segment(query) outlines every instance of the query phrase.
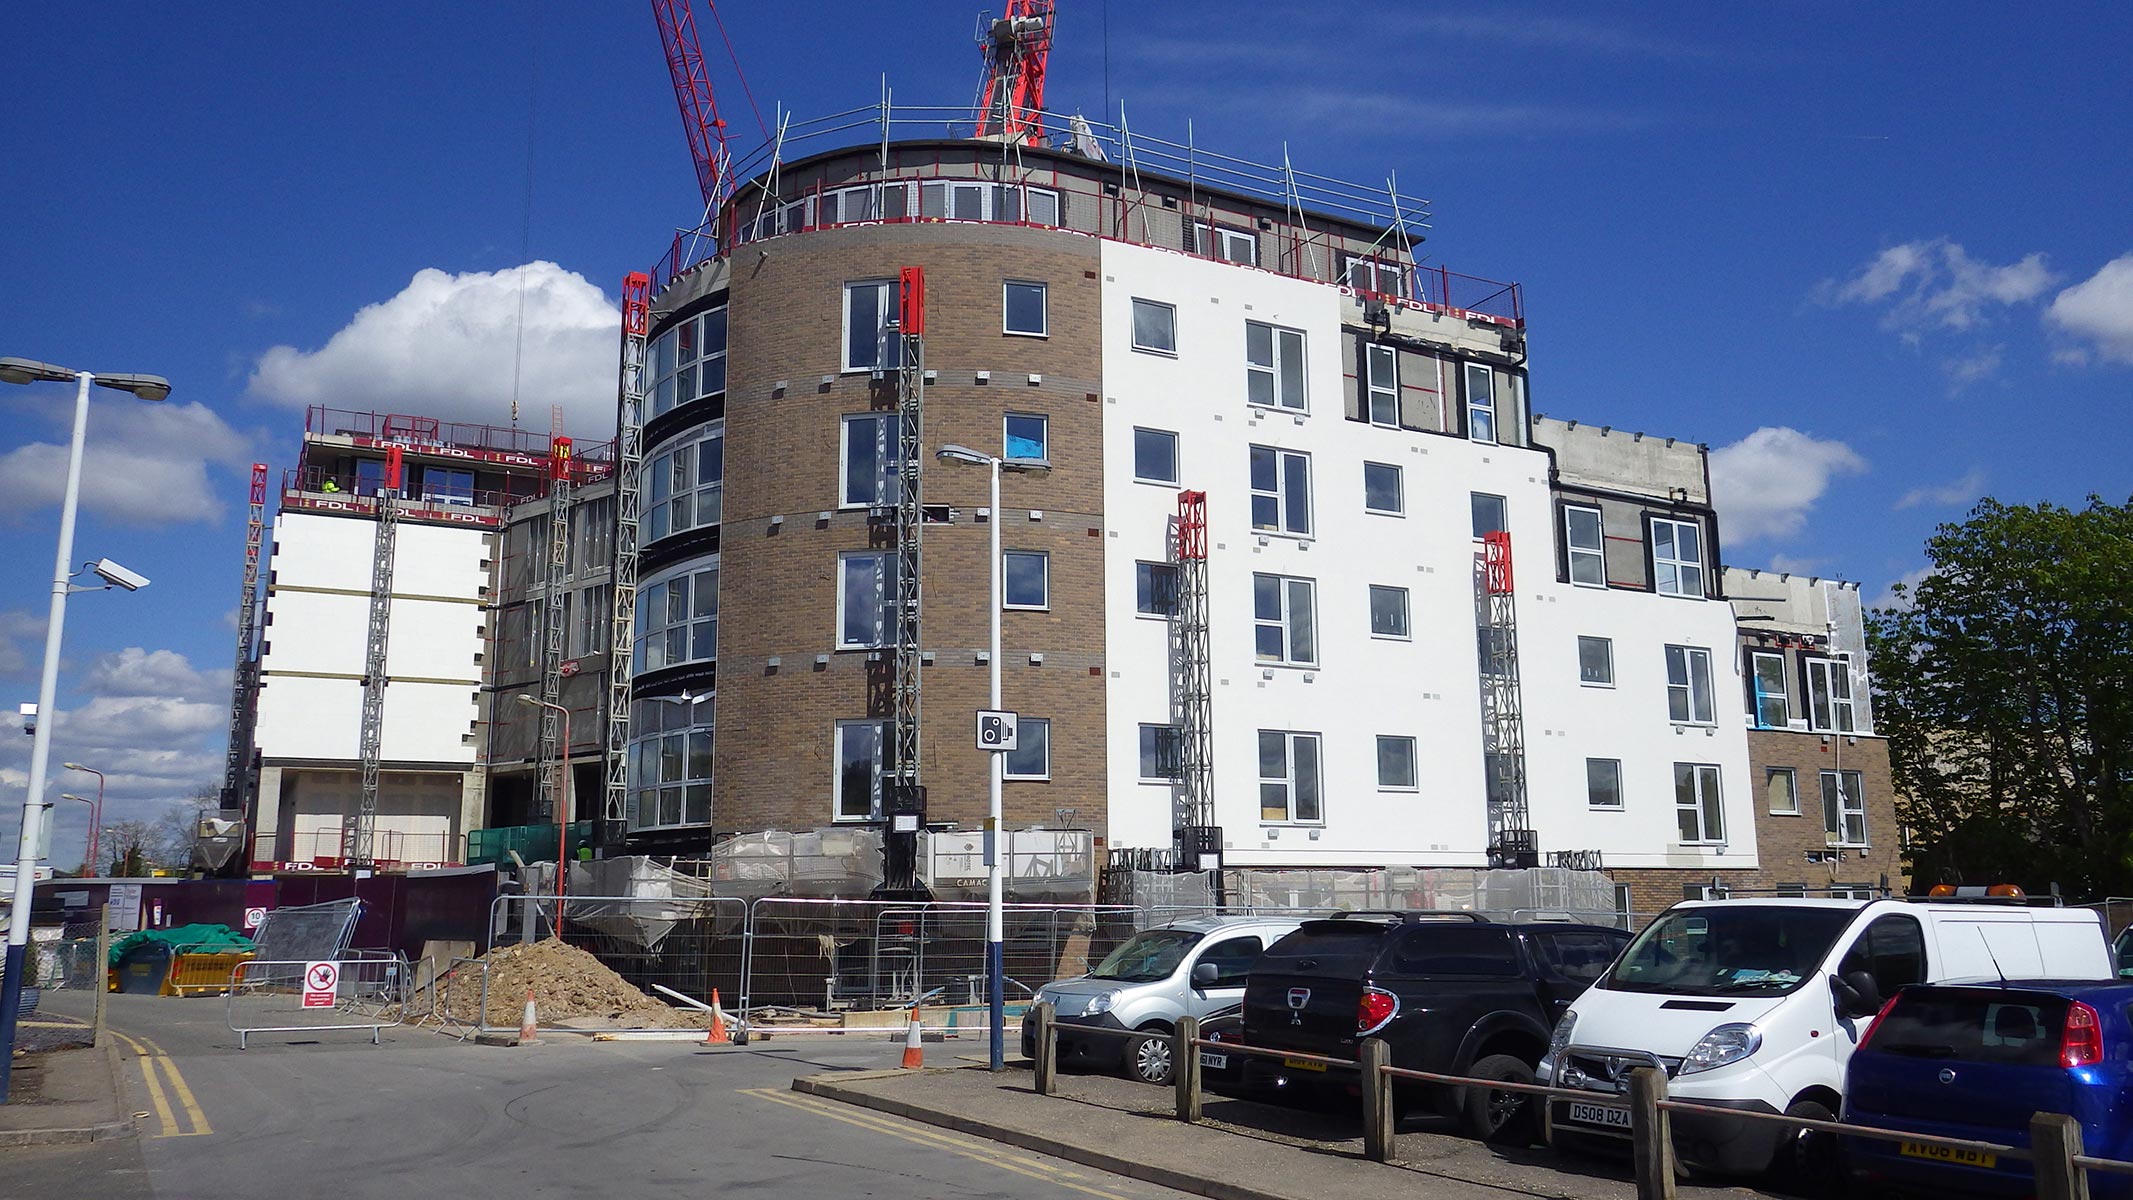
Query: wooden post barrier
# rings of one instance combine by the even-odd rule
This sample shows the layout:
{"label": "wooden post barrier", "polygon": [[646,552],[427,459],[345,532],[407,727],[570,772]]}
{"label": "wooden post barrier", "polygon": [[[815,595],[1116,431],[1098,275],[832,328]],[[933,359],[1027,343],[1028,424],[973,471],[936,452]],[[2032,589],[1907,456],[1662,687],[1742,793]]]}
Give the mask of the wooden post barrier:
{"label": "wooden post barrier", "polygon": [[1392,1079],[1383,1069],[1389,1065],[1389,1046],[1381,1038],[1365,1038],[1360,1042],[1358,1058],[1364,1117],[1363,1145],[1365,1157],[1371,1162],[1388,1162],[1394,1157],[1395,1125]]}
{"label": "wooden post barrier", "polygon": [[1659,1105],[1667,1096],[1667,1081],[1663,1071],[1653,1066],[1633,1070],[1630,1077],[1630,1105],[1635,1182],[1638,1200],[1676,1200],[1675,1163],[1668,1112]]}
{"label": "wooden post barrier", "polygon": [[2037,1200],[2089,1200],[2086,1170],[2074,1162],[2075,1157],[2084,1153],[2081,1125],[2067,1114],[2039,1112],[2032,1116],[2030,1130]]}
{"label": "wooden post barrier", "polygon": [[1037,1094],[1050,1096],[1056,1093],[1057,1047],[1054,1018],[1054,1006],[1049,1002],[1039,1002],[1029,1008],[1029,1017],[1034,1027],[1034,1084]]}
{"label": "wooden post barrier", "polygon": [[1202,1097],[1200,1059],[1196,1042],[1200,1036],[1200,1022],[1196,1017],[1185,1016],[1180,1018],[1172,1037],[1172,1070],[1176,1093],[1176,1114],[1179,1119],[1188,1123],[1198,1122],[1202,1114]]}

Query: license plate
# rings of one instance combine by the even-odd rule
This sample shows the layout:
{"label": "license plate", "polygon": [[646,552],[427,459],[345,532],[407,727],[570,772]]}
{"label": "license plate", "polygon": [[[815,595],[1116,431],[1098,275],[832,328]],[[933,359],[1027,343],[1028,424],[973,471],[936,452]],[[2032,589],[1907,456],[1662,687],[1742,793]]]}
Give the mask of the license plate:
{"label": "license plate", "polygon": [[1923,1143],[1905,1142],[1899,1144],[1900,1155],[1936,1161],[1983,1168],[1993,1168],[1996,1164],[1996,1154],[1970,1149]]}
{"label": "license plate", "polygon": [[1327,1068],[1324,1063],[1306,1059],[1290,1058],[1284,1058],[1283,1066],[1293,1069],[1318,1072],[1325,1072]]}
{"label": "license plate", "polygon": [[1575,1102],[1569,1102],[1567,1119],[1573,1122],[1614,1128],[1629,1129],[1632,1124],[1629,1110],[1623,1107]]}
{"label": "license plate", "polygon": [[1227,1055],[1223,1054],[1208,1053],[1203,1051],[1199,1056],[1200,1063],[1203,1068],[1218,1069],[1226,1069],[1228,1061]]}

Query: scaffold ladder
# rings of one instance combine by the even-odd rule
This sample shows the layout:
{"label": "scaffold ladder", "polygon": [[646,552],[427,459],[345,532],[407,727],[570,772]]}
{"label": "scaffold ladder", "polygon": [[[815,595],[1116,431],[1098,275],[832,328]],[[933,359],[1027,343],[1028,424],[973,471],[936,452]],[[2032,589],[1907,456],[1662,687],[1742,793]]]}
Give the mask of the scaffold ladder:
{"label": "scaffold ladder", "polygon": [[[568,747],[560,744],[560,715],[554,706],[560,703],[567,634],[566,605],[571,516],[573,507],[571,440],[561,435],[559,411],[551,442],[550,474],[549,539],[543,614],[541,699],[544,705],[541,711],[536,777],[546,780],[553,769],[556,782],[544,788],[540,811],[547,812],[558,797],[566,793],[561,776],[568,771]],[[563,821],[563,814],[555,813],[554,820]]]}
{"label": "scaffold ladder", "polygon": [[1212,783],[1211,663],[1209,633],[1206,493],[1194,489],[1179,492],[1175,539],[1177,591],[1173,629],[1176,682],[1180,722],[1178,771],[1183,793],[1179,826],[1212,827],[1215,823]]}
{"label": "scaffold ladder", "polygon": [[254,462],[251,469],[248,522],[241,599],[237,617],[238,623],[230,724],[230,735],[220,807],[226,811],[245,809],[249,788],[253,702],[257,681],[257,667],[255,653],[259,567],[263,543],[264,515],[268,483],[268,465]]}
{"label": "scaffold ladder", "polygon": [[614,492],[615,521],[611,583],[612,605],[608,662],[607,730],[601,835],[595,839],[604,846],[618,840],[628,813],[628,750],[631,708],[635,609],[638,590],[639,491],[642,461],[642,421],[649,318],[650,278],[645,272],[630,272],[622,282],[622,337],[615,451]]}
{"label": "scaffold ladder", "polygon": [[921,551],[923,524],[922,496],[925,287],[923,270],[915,267],[902,269],[899,284],[898,328],[899,364],[897,379],[898,421],[898,485],[895,521],[897,568],[895,582],[894,733],[891,772],[900,796],[914,797],[920,780],[921,652]]}
{"label": "scaffold ladder", "polygon": [[383,717],[400,492],[403,466],[401,449],[396,446],[388,448],[385,474],[375,498],[376,522],[366,643],[360,735],[361,787],[358,809],[346,832],[343,857],[351,867],[368,868],[374,865],[373,842],[379,801]]}
{"label": "scaffold ladder", "polygon": [[1477,605],[1480,611],[1479,635],[1483,676],[1481,682],[1482,723],[1490,866],[1495,867],[1537,866],[1537,835],[1530,826],[1523,728],[1514,580],[1510,536],[1505,530],[1485,533],[1477,580]]}

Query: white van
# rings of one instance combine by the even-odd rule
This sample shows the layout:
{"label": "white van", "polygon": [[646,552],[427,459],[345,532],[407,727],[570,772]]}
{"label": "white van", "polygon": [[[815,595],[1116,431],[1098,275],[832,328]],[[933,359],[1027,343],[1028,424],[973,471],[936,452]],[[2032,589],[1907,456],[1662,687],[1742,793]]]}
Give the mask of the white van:
{"label": "white van", "polygon": [[[1657,1066],[1667,1071],[1669,1096],[1719,1108],[1834,1119],[1840,1110],[1847,1060],[1884,1001],[1909,983],[2007,979],[2109,980],[2117,974],[2099,914],[2089,910],[1993,903],[1916,903],[1897,900],[1735,899],[1678,904],[1656,918],[1560,1020],[1539,1073],[1541,1082],[1594,1092],[1591,1102],[1551,1097],[1547,1125],[1550,1144],[1571,1145],[1584,1138],[1628,1138],[1628,1074],[1637,1067]],[[1724,1172],[1813,1171],[1828,1139],[1804,1138],[1774,1123],[1699,1116],[1671,1113],[1674,1146],[1685,1164]]]}

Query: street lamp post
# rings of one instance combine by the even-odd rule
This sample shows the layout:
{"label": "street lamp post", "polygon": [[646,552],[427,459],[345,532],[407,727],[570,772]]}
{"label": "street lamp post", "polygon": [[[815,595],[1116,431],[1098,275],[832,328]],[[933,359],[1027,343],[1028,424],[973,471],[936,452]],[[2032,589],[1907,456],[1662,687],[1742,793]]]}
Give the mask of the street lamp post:
{"label": "street lamp post", "polygon": [[94,866],[97,856],[101,823],[101,813],[104,801],[106,780],[103,772],[74,762],[67,762],[62,764],[65,769],[96,775],[99,780],[89,835],[88,850],[90,865]]}
{"label": "street lamp post", "polygon": [[151,375],[96,375],[26,359],[0,357],[0,382],[19,383],[76,381],[77,388],[37,710],[39,719],[33,742],[18,849],[18,860],[5,955],[4,982],[0,982],[0,1103],[7,1102],[26,957],[41,812],[49,759],[51,733],[56,717],[56,688],[66,599],[72,587],[70,573],[91,384],[130,392],[145,400],[160,401],[170,393],[168,381]]}
{"label": "street lamp post", "polygon": [[[990,1070],[1004,1069],[1004,941],[1002,792],[1004,765],[1000,752],[988,753],[989,798],[987,827],[990,844],[987,867],[988,881],[987,939],[986,954]],[[938,450],[936,458],[989,468],[990,593],[989,616],[989,708],[1001,709],[1001,661],[1002,563],[1000,497],[1000,478],[1003,470],[1030,472],[1047,470],[1049,465],[1037,460],[1007,459],[951,444]]]}
{"label": "street lamp post", "polygon": [[96,800],[70,793],[63,793],[61,799],[81,802],[90,807],[91,812],[83,870],[84,877],[89,877],[94,871],[94,860],[100,814],[100,806]]}
{"label": "street lamp post", "polygon": [[560,715],[562,738],[553,801],[558,827],[558,847],[556,893],[558,899],[557,932],[560,937],[562,922],[562,899],[566,892],[567,870],[567,837],[569,821],[570,772],[569,763],[571,742],[569,710],[564,705],[543,701],[528,693],[520,693],[517,698],[520,704],[554,711]]}

